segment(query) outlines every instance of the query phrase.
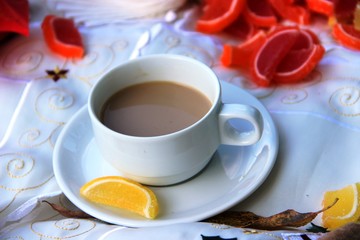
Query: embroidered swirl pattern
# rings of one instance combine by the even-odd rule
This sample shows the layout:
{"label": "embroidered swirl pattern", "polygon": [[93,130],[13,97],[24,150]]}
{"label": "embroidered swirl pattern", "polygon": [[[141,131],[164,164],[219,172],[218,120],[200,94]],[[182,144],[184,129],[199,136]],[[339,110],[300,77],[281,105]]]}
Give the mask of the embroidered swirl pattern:
{"label": "embroidered swirl pattern", "polygon": [[296,104],[301,102],[305,100],[308,96],[308,94],[306,90],[304,89],[290,89],[290,91],[288,91],[287,95],[281,98],[281,102],[284,104]]}
{"label": "embroidered swirl pattern", "polygon": [[238,74],[222,79],[225,81],[233,84],[247,90],[248,91],[253,95],[259,99],[262,99],[268,97],[274,93],[275,88],[259,88],[250,80],[242,76],[241,73],[236,73]]}
{"label": "embroidered swirl pattern", "polygon": [[[37,235],[43,238],[60,239],[67,239],[76,237],[84,234],[90,231],[96,227],[96,223],[94,221],[83,219],[78,219],[66,218],[68,219],[63,219],[55,221],[53,223],[54,228],[51,228],[51,225],[47,224],[47,228],[43,227],[44,222],[35,222],[31,224],[31,230]],[[58,234],[60,235],[53,235]]]}
{"label": "embroidered swirl pattern", "polygon": [[37,98],[35,104],[35,108],[36,112],[41,119],[47,122],[62,124],[67,120],[67,116],[61,111],[68,109],[72,107],[75,101],[75,97],[68,90],[60,88],[51,88],[42,92]]}
{"label": "embroidered swirl pattern", "polygon": [[126,40],[123,39],[115,41],[112,45],[112,48],[116,51],[122,51],[126,49],[129,45],[129,42]]}
{"label": "embroidered swirl pattern", "polygon": [[30,129],[24,133],[23,134],[20,138],[19,141],[19,146],[22,147],[27,148],[39,146],[45,142],[46,142],[48,137],[46,135],[44,140],[44,136],[42,136],[41,131],[38,129],[32,128],[34,129]]}
{"label": "embroidered swirl pattern", "polygon": [[165,36],[163,40],[166,47],[165,53],[182,55],[190,57],[198,60],[211,67],[215,66],[214,65],[214,61],[213,58],[209,52],[205,49],[197,45],[193,45],[190,43],[184,43],[180,38],[173,34],[170,34]]}
{"label": "embroidered swirl pattern", "polygon": [[171,54],[175,54],[187,56],[198,60],[202,62],[210,67],[212,67],[214,66],[214,62],[212,57],[210,53],[204,49],[194,45],[181,45],[183,44],[176,46],[170,48],[165,52]]}
{"label": "embroidered swirl pattern", "polygon": [[332,110],[341,116],[350,117],[360,116],[360,87],[350,86],[348,87],[344,87],[340,88],[333,93],[329,99],[329,105]]}
{"label": "embroidered swirl pattern", "polygon": [[65,220],[61,220],[57,221],[54,223],[55,227],[60,229],[63,230],[69,231],[78,229],[80,226],[81,225],[79,221],[75,219],[63,219]]}
{"label": "embroidered swirl pattern", "polygon": [[68,97],[70,96],[69,93],[63,90],[59,90],[58,92],[53,92],[55,93],[50,96],[49,97],[49,107],[54,110],[62,110],[71,107],[74,99],[72,97]]}
{"label": "embroidered swirl pattern", "polygon": [[1,164],[2,163],[6,162],[6,170],[8,177],[13,178],[22,178],[28,175],[33,169],[35,165],[35,159],[28,155],[19,153],[12,153],[14,154],[9,153],[9,154],[0,155]]}
{"label": "embroidered swirl pattern", "polygon": [[[73,73],[74,77],[86,82],[91,85],[91,80],[95,80],[98,78],[108,70],[114,61],[116,54],[113,48],[105,45],[93,45],[88,48],[92,50],[86,54],[84,58],[80,61],[73,60],[70,65],[72,65],[71,68],[77,69]],[[114,46],[117,48],[122,48],[127,46],[127,42],[122,42],[119,40]],[[99,66],[103,66],[100,69]]]}
{"label": "embroidered swirl pattern", "polygon": [[9,72],[13,74],[18,74],[16,75],[32,72],[39,68],[39,67],[43,61],[44,53],[37,49],[41,49],[38,44],[41,44],[41,41],[26,42],[18,45],[14,48],[9,50],[4,56],[2,60],[1,66],[5,72]]}

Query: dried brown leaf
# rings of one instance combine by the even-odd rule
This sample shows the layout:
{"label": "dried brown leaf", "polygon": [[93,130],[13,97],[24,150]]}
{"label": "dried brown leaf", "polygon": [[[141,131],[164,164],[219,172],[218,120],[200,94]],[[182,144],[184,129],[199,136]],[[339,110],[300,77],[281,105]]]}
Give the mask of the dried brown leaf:
{"label": "dried brown leaf", "polygon": [[213,223],[229,225],[235,227],[248,227],[258,229],[264,229],[268,230],[289,227],[300,227],[305,225],[309,223],[320,213],[332,207],[337,201],[337,199],[333,204],[318,211],[314,212],[301,213],[294,210],[290,209],[268,217],[259,216],[254,213],[250,212],[241,212],[229,211],[225,212],[213,217],[204,221]]}
{"label": "dried brown leaf", "polygon": [[57,211],[60,214],[65,217],[72,218],[92,218],[92,216],[82,211],[78,210],[79,211],[73,210],[71,210],[67,209],[60,205],[59,204],[51,203],[45,200],[41,201],[44,202],[51,206],[53,210]]}

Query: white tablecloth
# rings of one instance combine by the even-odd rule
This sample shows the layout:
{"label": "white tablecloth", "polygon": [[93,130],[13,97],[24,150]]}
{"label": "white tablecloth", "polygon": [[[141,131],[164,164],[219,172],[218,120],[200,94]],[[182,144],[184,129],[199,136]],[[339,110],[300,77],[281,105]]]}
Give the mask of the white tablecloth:
{"label": "white tablecloth", "polygon": [[[207,64],[218,74],[219,78],[245,89],[258,98],[269,110],[278,129],[280,141],[278,158],[270,175],[262,186],[246,200],[238,204],[233,210],[248,210],[265,217],[291,208],[305,212],[321,210],[322,195],[326,191],[340,188],[348,184],[360,181],[358,154],[360,134],[360,79],[359,74],[360,54],[337,45],[331,38],[329,27],[322,24],[309,26],[317,33],[327,50],[325,55],[306,83],[262,89],[257,88],[236,69],[226,69],[219,63],[224,37],[200,34],[193,30],[197,8],[189,9],[174,22],[154,21],[126,24],[112,24],[80,27],[86,50],[86,58],[76,61],[59,57],[49,51],[42,37],[40,26],[43,16],[54,10],[44,1],[30,1],[31,13],[30,36],[14,38],[0,46],[0,197],[0,239],[138,239],[144,236],[148,239],[205,239],[218,236],[224,239],[293,239],[296,231],[265,231],[235,228],[207,223],[187,223],[155,228],[145,228],[135,229],[112,225],[92,219],[79,219],[65,218],[40,201],[45,200],[62,204],[71,209],[75,208],[61,192],[56,182],[52,167],[52,153],[57,137],[67,122],[87,101],[87,95],[93,84],[108,71],[122,62],[139,56],[157,53],[181,54],[193,57]],[[53,70],[57,67],[69,70],[67,77],[56,82],[47,77],[46,70]],[[313,221],[321,225],[320,216]],[[317,234],[308,236],[317,239]]]}

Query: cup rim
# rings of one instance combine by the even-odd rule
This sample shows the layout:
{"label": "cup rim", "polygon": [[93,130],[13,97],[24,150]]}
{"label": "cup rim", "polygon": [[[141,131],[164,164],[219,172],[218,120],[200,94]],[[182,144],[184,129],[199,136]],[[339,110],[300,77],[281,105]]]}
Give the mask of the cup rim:
{"label": "cup rim", "polygon": [[[181,55],[169,54],[151,54],[153,55],[140,56],[134,59],[129,60],[122,63],[112,69],[104,75],[95,83],[91,89],[88,97],[87,106],[88,112],[92,120],[95,120],[96,125],[100,127],[103,130],[113,135],[126,137],[129,139],[139,140],[138,139],[156,140],[164,138],[174,137],[185,132],[194,127],[198,125],[206,119],[209,115],[213,113],[215,109],[221,102],[221,85],[219,80],[217,76],[213,70],[208,66],[200,61],[193,58]],[[167,58],[184,60],[189,61],[193,63],[198,65],[203,68],[211,74],[216,80],[215,87],[216,85],[216,96],[212,102],[211,108],[207,112],[206,114],[202,116],[199,120],[192,124],[184,128],[177,131],[165,134],[152,136],[138,136],[130,135],[118,132],[108,127],[102,123],[93,108],[93,99],[94,93],[96,89],[101,83],[104,79],[109,77],[114,72],[118,69],[130,64],[134,64],[134,63],[148,59],[156,59],[158,58]]]}

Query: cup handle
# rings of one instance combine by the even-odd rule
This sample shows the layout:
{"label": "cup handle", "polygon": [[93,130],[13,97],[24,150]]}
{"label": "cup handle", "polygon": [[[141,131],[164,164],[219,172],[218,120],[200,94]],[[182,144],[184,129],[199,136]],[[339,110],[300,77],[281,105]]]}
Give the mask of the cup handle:
{"label": "cup handle", "polygon": [[[218,121],[221,141],[222,144],[231,145],[235,145],[244,146],[253,144],[257,142],[261,137],[263,130],[263,119],[261,114],[258,109],[249,105],[237,104],[223,104],[220,112]],[[240,131],[231,125],[228,121],[232,119],[241,119],[250,122],[253,127],[253,129],[249,131]]]}

